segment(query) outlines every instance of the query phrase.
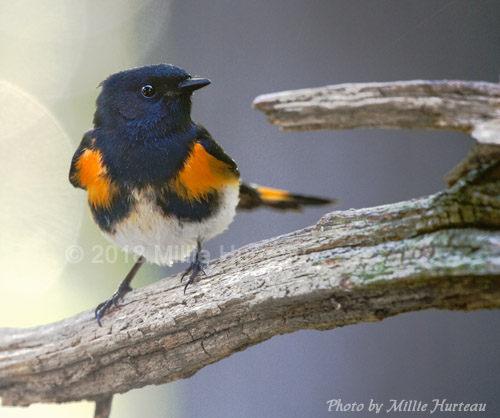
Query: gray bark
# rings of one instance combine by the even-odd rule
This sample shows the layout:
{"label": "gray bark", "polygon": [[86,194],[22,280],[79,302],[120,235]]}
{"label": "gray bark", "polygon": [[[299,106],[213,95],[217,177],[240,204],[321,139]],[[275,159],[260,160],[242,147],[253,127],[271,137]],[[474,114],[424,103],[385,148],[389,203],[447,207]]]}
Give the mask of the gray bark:
{"label": "gray bark", "polygon": [[380,83],[365,83],[347,84],[297,90],[261,95],[254,100],[253,106],[267,115],[270,123],[278,125],[283,131],[297,131],[327,129],[361,129],[365,128],[398,129],[450,129],[470,134],[478,141],[465,160],[444,178],[449,186],[470,171],[477,168],[494,159],[500,159],[500,85],[486,82],[470,81],[437,81],[415,80]]}
{"label": "gray bark", "polygon": [[379,83],[358,83],[297,90],[261,95],[254,100],[253,106],[266,113],[271,123],[279,125],[283,130],[343,129],[377,128],[388,129],[448,129],[471,133],[479,142],[500,145],[500,139],[497,134],[500,126],[500,85],[486,82],[458,81],[434,81],[417,80]]}

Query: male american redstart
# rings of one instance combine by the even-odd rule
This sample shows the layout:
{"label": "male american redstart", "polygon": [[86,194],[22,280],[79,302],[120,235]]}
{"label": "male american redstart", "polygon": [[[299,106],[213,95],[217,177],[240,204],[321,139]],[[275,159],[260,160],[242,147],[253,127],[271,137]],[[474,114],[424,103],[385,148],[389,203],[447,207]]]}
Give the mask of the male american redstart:
{"label": "male american redstart", "polygon": [[131,290],[130,283],[144,261],[170,265],[173,261],[184,260],[195,249],[194,259],[182,277],[188,275],[184,291],[204,269],[204,262],[200,256],[203,242],[223,232],[233,220],[236,209],[251,209],[262,206],[280,209],[299,209],[304,205],[320,205],[333,203],[327,199],[291,194],[282,190],[261,187],[241,182],[237,166],[204,127],[191,120],[191,96],[194,91],[210,84],[210,80],[191,76],[182,69],[168,64],[159,64],[130,69],[114,74],[101,83],[103,89],[97,99],[93,128],[85,134],[73,157],[69,177],[72,185],[87,191],[87,198],[93,218],[106,237],[117,246],[140,255],[138,260],[112,297],[97,306],[95,313],[99,326],[105,312]]}

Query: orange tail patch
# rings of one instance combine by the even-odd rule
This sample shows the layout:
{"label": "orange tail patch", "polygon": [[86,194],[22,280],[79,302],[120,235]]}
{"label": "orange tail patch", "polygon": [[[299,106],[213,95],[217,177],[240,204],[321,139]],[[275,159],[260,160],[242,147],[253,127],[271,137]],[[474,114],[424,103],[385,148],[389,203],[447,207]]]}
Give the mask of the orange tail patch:
{"label": "orange tail patch", "polygon": [[283,210],[301,210],[304,206],[315,205],[325,205],[335,203],[334,200],[304,195],[294,194],[284,190],[265,187],[250,184],[242,183],[240,187],[240,199],[238,209],[248,210],[263,206]]}
{"label": "orange tail patch", "polygon": [[260,195],[261,199],[265,201],[288,201],[293,200],[293,195],[287,191],[283,190],[266,187],[258,186],[257,191]]}

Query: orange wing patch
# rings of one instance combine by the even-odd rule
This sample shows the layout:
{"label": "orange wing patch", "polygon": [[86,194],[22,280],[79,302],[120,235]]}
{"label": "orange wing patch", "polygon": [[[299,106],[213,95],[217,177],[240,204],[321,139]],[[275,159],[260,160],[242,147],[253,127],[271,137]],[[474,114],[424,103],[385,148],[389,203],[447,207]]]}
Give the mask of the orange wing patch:
{"label": "orange wing patch", "polygon": [[172,182],[172,186],[178,195],[186,200],[193,201],[199,201],[208,196],[211,192],[219,190],[222,186],[232,185],[239,188],[239,176],[231,170],[225,162],[221,161],[209,154],[201,144],[196,143],[193,148],[181,171]]}
{"label": "orange wing patch", "polygon": [[76,169],[74,174],[75,180],[81,184],[87,191],[88,202],[96,208],[109,209],[113,198],[117,191],[116,187],[112,182],[107,175],[107,170],[102,161],[102,153],[98,150],[94,150],[86,149],[76,162]]}

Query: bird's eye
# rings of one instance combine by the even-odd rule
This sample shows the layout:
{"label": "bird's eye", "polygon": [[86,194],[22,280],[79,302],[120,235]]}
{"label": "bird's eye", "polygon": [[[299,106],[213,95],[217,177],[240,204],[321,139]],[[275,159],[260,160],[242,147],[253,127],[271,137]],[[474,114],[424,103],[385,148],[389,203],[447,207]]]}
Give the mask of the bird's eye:
{"label": "bird's eye", "polygon": [[141,93],[144,97],[149,98],[153,97],[156,94],[156,90],[154,86],[148,84],[141,87]]}

